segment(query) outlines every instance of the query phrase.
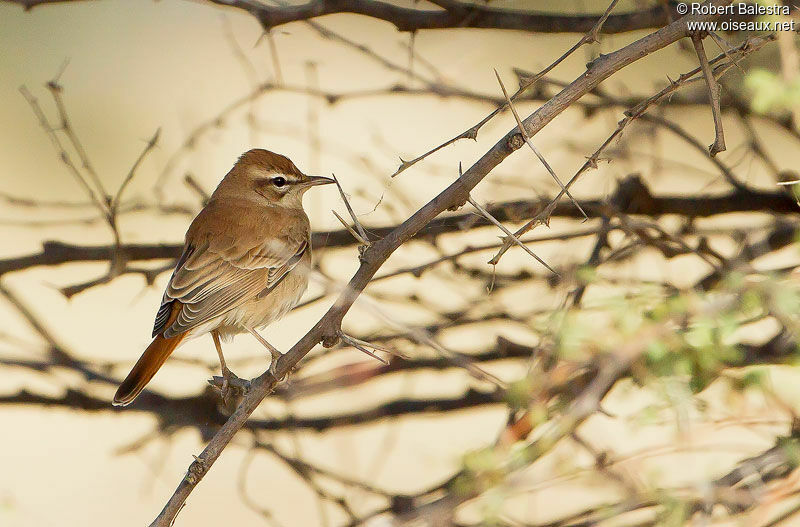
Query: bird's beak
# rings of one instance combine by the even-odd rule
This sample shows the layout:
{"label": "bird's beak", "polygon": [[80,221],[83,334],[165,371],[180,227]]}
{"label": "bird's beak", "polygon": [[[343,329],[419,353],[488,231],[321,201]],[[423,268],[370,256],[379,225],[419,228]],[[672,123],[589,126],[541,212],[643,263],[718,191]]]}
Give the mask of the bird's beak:
{"label": "bird's beak", "polygon": [[307,180],[303,182],[303,186],[310,187],[314,186],[330,184],[335,183],[334,179],[329,178],[320,176],[308,176]]}

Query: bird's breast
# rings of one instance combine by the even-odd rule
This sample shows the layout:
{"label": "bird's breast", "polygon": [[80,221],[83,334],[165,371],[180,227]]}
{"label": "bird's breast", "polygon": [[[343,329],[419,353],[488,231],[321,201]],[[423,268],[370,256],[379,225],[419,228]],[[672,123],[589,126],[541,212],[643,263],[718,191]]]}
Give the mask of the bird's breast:
{"label": "bird's breast", "polygon": [[305,257],[296,267],[289,272],[279,284],[266,295],[260,295],[226,313],[222,318],[218,327],[221,334],[225,336],[246,332],[248,328],[260,328],[284,317],[290,310],[296,306],[306,290],[310,273],[310,268]]}

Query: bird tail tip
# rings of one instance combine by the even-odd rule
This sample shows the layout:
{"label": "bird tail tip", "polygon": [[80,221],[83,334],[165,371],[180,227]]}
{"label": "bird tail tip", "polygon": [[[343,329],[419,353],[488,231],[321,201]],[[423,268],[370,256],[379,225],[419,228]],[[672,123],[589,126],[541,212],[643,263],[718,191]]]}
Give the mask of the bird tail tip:
{"label": "bird tail tip", "polygon": [[126,406],[133,402],[160,368],[172,352],[184,338],[186,334],[185,333],[166,338],[160,335],[155,338],[147,348],[127,376],[120,385],[112,401],[112,405],[119,407]]}

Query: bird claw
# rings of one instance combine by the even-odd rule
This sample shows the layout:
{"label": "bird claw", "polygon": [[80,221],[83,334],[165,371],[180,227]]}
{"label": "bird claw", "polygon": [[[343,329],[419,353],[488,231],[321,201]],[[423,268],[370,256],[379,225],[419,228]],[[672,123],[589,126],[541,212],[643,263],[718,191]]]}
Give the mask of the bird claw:
{"label": "bird claw", "polygon": [[232,371],[226,367],[222,369],[222,377],[215,376],[210,382],[219,392],[223,403],[227,405],[228,403],[246,395],[250,388],[250,382],[235,375]]}
{"label": "bird claw", "polygon": [[269,367],[270,374],[279,382],[283,380],[283,377],[279,378],[277,376],[277,361],[283,354],[276,348],[258,334],[258,332],[251,328],[247,328],[247,330],[268,350],[271,355],[271,361]]}
{"label": "bird claw", "polygon": [[236,376],[226,367],[222,369],[223,382],[221,389],[221,393],[223,400],[227,400],[229,394],[230,386],[230,382],[231,376]]}
{"label": "bird claw", "polygon": [[277,374],[277,364],[278,360],[283,354],[276,350],[270,350],[272,358],[269,367],[269,372],[278,382],[282,381],[285,376],[279,378]]}

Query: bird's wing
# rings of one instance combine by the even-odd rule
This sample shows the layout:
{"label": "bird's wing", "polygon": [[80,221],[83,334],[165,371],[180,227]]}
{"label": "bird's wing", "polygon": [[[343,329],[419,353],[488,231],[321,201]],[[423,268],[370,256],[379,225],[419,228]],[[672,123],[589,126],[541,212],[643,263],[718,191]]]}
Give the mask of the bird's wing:
{"label": "bird's wing", "polygon": [[[167,286],[154,325],[153,336],[162,333],[167,338],[190,330],[237,307],[245,302],[270,291],[297,265],[308,248],[307,236],[291,232],[254,243],[247,243],[253,239],[253,230],[248,230],[236,239],[232,234],[212,232],[208,235],[187,236],[187,244]],[[171,324],[167,324],[172,305],[176,301],[181,304],[180,312]]]}

